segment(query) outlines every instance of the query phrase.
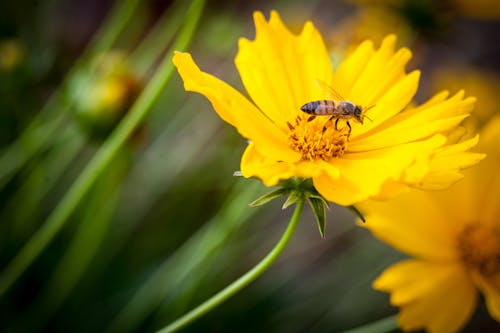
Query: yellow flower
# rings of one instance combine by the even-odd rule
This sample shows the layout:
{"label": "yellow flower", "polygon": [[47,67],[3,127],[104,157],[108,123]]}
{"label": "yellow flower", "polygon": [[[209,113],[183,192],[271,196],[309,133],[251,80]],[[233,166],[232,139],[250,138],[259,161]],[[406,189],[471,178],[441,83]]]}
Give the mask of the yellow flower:
{"label": "yellow flower", "polygon": [[431,332],[447,333],[457,331],[464,326],[473,312],[478,298],[477,288],[482,292],[486,300],[487,307],[492,317],[500,322],[500,204],[500,151],[497,146],[500,141],[500,117],[496,117],[483,130],[478,148],[487,153],[487,158],[477,166],[467,171],[464,179],[445,191],[424,192],[416,191],[404,194],[388,202],[370,202],[361,205],[367,219],[366,226],[374,235],[403,252],[415,257],[396,264],[386,270],[373,284],[374,288],[391,293],[391,304],[400,307],[398,323],[405,330],[426,329]]}
{"label": "yellow flower", "polygon": [[[449,99],[446,92],[439,94],[423,105],[409,110],[404,110],[417,92],[420,71],[405,73],[405,66],[411,57],[411,52],[405,48],[395,51],[396,36],[386,37],[379,49],[375,49],[371,41],[365,41],[334,70],[322,37],[310,21],[305,24],[300,34],[294,35],[285,26],[276,12],[272,11],[268,22],[260,12],[254,13],[256,40],[240,39],[235,63],[251,101],[219,79],[200,70],[188,53],[175,53],[173,60],[184,82],[185,90],[197,92],[207,97],[221,118],[232,125],[250,142],[241,160],[241,172],[244,177],[258,177],[268,186],[276,185],[280,180],[294,177],[311,179],[318,192],[328,200],[344,205],[350,205],[373,196],[385,196],[391,193],[390,182],[403,181],[405,170],[413,168],[412,183],[419,183],[425,176],[435,153],[447,145],[447,136],[472,110],[474,99],[460,92]],[[313,120],[300,109],[304,104],[312,101],[333,98],[319,86],[318,81],[331,86],[346,100],[363,107],[366,118],[363,124],[351,119],[351,134],[346,122],[343,118],[336,127],[329,117],[319,116]],[[464,166],[476,163],[480,159],[479,155],[464,153],[470,147],[456,146],[457,165]],[[456,174],[458,169],[449,171]]]}
{"label": "yellow flower", "polygon": [[477,0],[473,1],[467,0],[452,0],[452,5],[457,12],[464,16],[478,19],[493,20],[498,20],[500,17],[500,8],[499,4],[497,0]]}
{"label": "yellow flower", "polygon": [[357,11],[354,14],[347,17],[340,22],[329,35],[329,39],[333,40],[333,53],[350,53],[351,49],[357,47],[360,42],[369,39],[377,43],[381,42],[389,34],[397,34],[398,38],[400,44],[408,45],[415,37],[409,23],[405,21],[404,17],[394,11],[384,6],[371,5],[369,6],[359,6]]}
{"label": "yellow flower", "polygon": [[441,89],[445,87],[451,91],[457,91],[460,89],[464,89],[477,98],[477,102],[475,108],[473,120],[481,125],[489,119],[492,115],[496,113],[500,102],[500,97],[497,92],[500,91],[500,76],[493,71],[489,70],[483,70],[466,66],[462,67],[456,65],[438,69],[432,76],[431,85],[436,89]]}

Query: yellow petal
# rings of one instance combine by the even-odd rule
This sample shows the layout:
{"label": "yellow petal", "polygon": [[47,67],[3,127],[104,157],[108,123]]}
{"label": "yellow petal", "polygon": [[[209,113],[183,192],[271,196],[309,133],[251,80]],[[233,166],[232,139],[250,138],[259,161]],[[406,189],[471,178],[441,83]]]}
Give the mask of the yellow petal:
{"label": "yellow petal", "polygon": [[[444,189],[464,177],[460,170],[476,164],[484,158],[486,154],[468,152],[468,150],[477,145],[479,138],[478,134],[475,137],[459,143],[446,146],[436,151],[429,163],[429,171],[422,179],[418,180],[419,184],[415,184],[416,187],[435,190],[438,189]],[[407,180],[414,183],[417,180]]]}
{"label": "yellow petal", "polygon": [[373,284],[375,289],[391,292],[391,303],[400,307],[400,313],[398,319],[398,323],[403,330],[413,330],[425,328],[431,332],[440,333],[455,332],[465,325],[472,314],[477,302],[477,293],[474,285],[463,268],[457,264],[449,264],[416,260],[407,260],[394,265],[387,269]]}
{"label": "yellow petal", "polygon": [[250,143],[246,149],[242,157],[240,166],[242,174],[245,178],[255,177],[259,178],[267,186],[272,186],[277,184],[282,179],[290,178],[293,176],[292,167],[289,163],[283,162],[277,162],[276,160],[272,160],[261,154],[256,150],[254,144]]}
{"label": "yellow petal", "polygon": [[300,158],[299,154],[291,150],[287,142],[287,135],[277,127],[267,118],[249,101],[237,91],[224,82],[209,74],[202,72],[194,62],[190,54],[186,53],[175,52],[173,61],[179,72],[184,82],[185,90],[197,92],[205,96],[212,104],[215,110],[223,120],[236,127],[240,134],[256,143],[258,149],[265,153],[275,157],[279,160],[290,161],[295,161]]}
{"label": "yellow petal", "polygon": [[367,220],[363,225],[371,231],[375,236],[399,250],[410,255],[431,260],[457,260],[460,255],[456,247],[456,235],[462,227],[456,227],[454,223],[461,224],[456,221],[451,221],[448,215],[449,207],[444,206],[431,195],[418,191],[411,192],[402,194],[388,202],[372,201],[365,202],[359,205]]}
{"label": "yellow petal", "polygon": [[427,155],[445,143],[445,138],[440,136],[436,136],[425,141],[411,143],[390,148],[360,153],[346,154],[341,158],[332,160],[331,164],[340,170],[340,178],[334,181],[326,175],[320,175],[313,179],[314,184],[320,193],[327,199],[342,205],[350,205],[376,195],[381,191],[382,186],[386,181],[391,179],[395,180],[400,178],[405,169],[412,164],[419,155]]}
{"label": "yellow petal", "polygon": [[260,154],[253,143],[250,143],[244,153],[241,162],[241,172],[244,177],[256,177],[262,180],[266,186],[271,186],[275,185],[281,180],[293,177],[306,178],[312,178],[323,172],[327,172],[331,178],[338,177],[338,171],[323,161],[303,161],[296,163],[290,163],[282,161],[278,161],[273,158],[269,158],[264,155]]}
{"label": "yellow petal", "polygon": [[[438,102],[444,94],[440,94],[427,103],[419,107],[410,110],[406,110],[379,126],[354,139],[352,143],[352,151],[361,151],[371,149],[376,149],[418,140],[425,138],[437,133],[444,133],[450,131],[460,124],[463,119],[468,116],[474,105],[474,98],[469,98],[463,99],[463,93],[459,93],[449,99]],[[391,106],[397,99],[397,93],[392,102],[386,103]]]}
{"label": "yellow petal", "polygon": [[484,296],[486,300],[487,307],[490,314],[495,320],[500,322],[500,274],[496,274],[495,276],[489,278],[485,278],[478,274],[474,274],[474,279]]}
{"label": "yellow petal", "polygon": [[371,105],[376,104],[378,100],[393,84],[401,79],[405,75],[405,71],[404,67],[411,57],[411,53],[408,49],[402,48],[395,54],[394,50],[396,41],[395,35],[390,35],[384,39],[381,46],[370,59],[354,83],[347,97],[350,100],[365,107]]}
{"label": "yellow petal", "polygon": [[478,176],[473,179],[475,186],[480,188],[477,199],[481,204],[480,216],[483,223],[500,228],[500,205],[498,204],[500,196],[500,151],[499,147],[500,137],[500,116],[495,116],[485,127],[481,132],[480,141],[477,150],[486,153],[486,158],[482,162],[478,164],[476,171],[470,170]]}
{"label": "yellow petal", "polygon": [[359,76],[374,53],[373,43],[370,41],[363,41],[352,54],[342,61],[338,68],[333,75],[332,84],[341,96],[346,97],[344,98],[350,97],[350,91],[354,83]]}
{"label": "yellow petal", "polygon": [[[420,71],[413,71],[413,72],[403,77],[392,85],[374,104],[369,104],[373,107],[366,111],[366,115],[372,120],[366,122],[363,125],[358,123],[353,124],[353,144],[358,136],[362,136],[371,130],[378,131],[378,126],[388,119],[402,111],[408,104],[416,93],[418,87],[418,83],[420,75]],[[370,146],[368,149],[377,149],[377,146],[373,147]],[[352,149],[357,149],[353,145]]]}
{"label": "yellow petal", "polygon": [[253,42],[243,38],[239,40],[239,51],[236,57],[235,62],[244,85],[251,98],[262,111],[279,126],[286,130],[286,121],[292,120],[300,111],[302,105],[312,100],[314,93],[318,94],[314,83],[318,79],[327,82],[331,82],[332,68],[329,56],[321,36],[311,22],[307,22],[299,35],[293,35],[282,22],[277,12],[273,11],[268,23],[261,12],[255,12],[254,17],[256,29],[256,37]]}
{"label": "yellow petal", "polygon": [[410,187],[408,185],[401,182],[396,182],[391,180],[387,180],[382,186],[380,191],[377,195],[372,197],[371,199],[381,201],[390,199],[407,192],[411,191]]}

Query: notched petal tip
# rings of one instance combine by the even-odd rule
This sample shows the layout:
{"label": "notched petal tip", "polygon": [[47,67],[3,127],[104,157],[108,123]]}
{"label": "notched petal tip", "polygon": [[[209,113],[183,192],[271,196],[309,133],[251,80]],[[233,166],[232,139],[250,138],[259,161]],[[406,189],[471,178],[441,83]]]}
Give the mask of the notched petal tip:
{"label": "notched petal tip", "polygon": [[413,70],[413,71],[407,74],[407,76],[412,77],[412,79],[416,80],[417,82],[416,81],[417,85],[419,81],[421,76],[421,71],[419,70]]}
{"label": "notched petal tip", "polygon": [[365,39],[356,49],[356,51],[360,50],[364,50],[374,52],[375,48],[374,43],[371,39]]}
{"label": "notched petal tip", "polygon": [[469,96],[462,101],[466,104],[471,104],[472,106],[477,102],[477,98],[474,96]]}
{"label": "notched petal tip", "polygon": [[190,78],[196,76],[200,73],[200,69],[195,63],[190,53],[184,52],[174,51],[174,55],[172,60],[180,75],[183,80],[185,90],[190,91],[192,88],[189,82],[191,82]]}
{"label": "notched petal tip", "polygon": [[267,24],[266,18],[265,18],[264,14],[260,11],[255,11],[253,14],[255,28],[257,33],[261,27]]}
{"label": "notched petal tip", "polygon": [[384,48],[388,48],[394,50],[396,44],[397,38],[398,37],[394,34],[389,34],[391,35],[387,35],[383,40],[380,49]]}
{"label": "notched petal tip", "polygon": [[374,280],[371,285],[373,289],[380,291],[386,292],[390,291],[390,289],[387,284],[385,280],[384,273],[386,272],[383,272],[381,276]]}
{"label": "notched petal tip", "polygon": [[175,50],[172,59],[172,61],[177,68],[182,62],[191,60],[192,62],[192,58],[191,55],[187,52],[183,52]]}
{"label": "notched petal tip", "polygon": [[278,23],[282,25],[283,25],[283,23],[279,14],[276,10],[274,10],[274,9],[270,11],[270,19],[269,21],[271,25],[273,22]]}

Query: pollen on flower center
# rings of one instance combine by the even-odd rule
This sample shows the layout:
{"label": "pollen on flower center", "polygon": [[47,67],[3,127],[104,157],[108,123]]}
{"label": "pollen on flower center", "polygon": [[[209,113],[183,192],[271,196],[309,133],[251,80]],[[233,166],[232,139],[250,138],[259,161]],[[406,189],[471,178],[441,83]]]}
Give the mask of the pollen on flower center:
{"label": "pollen on flower center", "polygon": [[500,229],[494,229],[474,224],[470,224],[465,227],[458,237],[458,245],[462,260],[466,266],[477,270],[482,274],[486,276],[491,276],[500,272]]}
{"label": "pollen on flower center", "polygon": [[289,144],[292,149],[302,155],[302,160],[316,160],[321,159],[327,161],[335,157],[341,157],[344,153],[347,147],[348,139],[348,130],[347,126],[339,126],[336,130],[332,122],[325,117],[318,117],[311,121],[309,116],[297,116],[295,120],[294,124],[287,122],[290,131],[289,138]]}

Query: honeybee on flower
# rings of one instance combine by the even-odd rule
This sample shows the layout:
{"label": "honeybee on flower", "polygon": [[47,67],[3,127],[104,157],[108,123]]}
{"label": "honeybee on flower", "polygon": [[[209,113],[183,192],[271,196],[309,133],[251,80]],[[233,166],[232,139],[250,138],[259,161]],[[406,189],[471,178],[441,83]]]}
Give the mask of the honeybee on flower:
{"label": "honeybee on flower", "polygon": [[[349,120],[354,119],[362,125],[365,117],[371,119],[364,113],[374,106],[366,108],[346,100],[331,87],[318,79],[317,84],[329,93],[329,99],[312,101],[305,104],[301,107],[302,111],[311,115],[307,121],[312,121],[317,116],[329,116],[329,117],[322,130],[323,134],[326,131],[328,123],[335,119],[335,130],[338,130],[338,123],[340,119],[344,119],[349,130],[346,136],[349,136],[352,130]],[[289,127],[291,126],[288,122]]]}
{"label": "honeybee on flower", "polygon": [[[420,74],[418,70],[406,73],[405,67],[412,54],[408,48],[396,49],[396,36],[390,34],[377,49],[371,41],[364,41],[334,69],[328,51],[320,34],[311,22],[306,22],[301,33],[296,35],[289,31],[275,10],[267,21],[261,12],[254,12],[256,35],[254,40],[240,39],[235,64],[251,100],[221,80],[200,70],[189,53],[176,52],[173,58],[186,90],[197,92],[207,97],[221,118],[235,127],[249,143],[241,159],[240,170],[244,177],[258,177],[267,186],[277,185],[280,181],[294,178],[310,180],[319,194],[329,201],[348,206],[372,197],[386,197],[399,193],[409,187],[432,188],[448,186],[462,177],[460,170],[476,163],[485,156],[468,151],[477,144],[477,136],[458,144],[447,138],[471,112],[475,99],[464,95],[463,91],[451,96],[446,91],[439,93],[420,106],[409,106],[418,88]],[[317,79],[336,89],[350,104],[321,105],[320,110],[332,113],[330,117],[347,120],[356,119],[347,126],[328,126],[322,116],[311,120],[301,107],[314,114],[321,103],[305,104],[309,101],[320,101],[329,98],[315,83]],[[370,106],[369,115],[371,122],[362,122],[367,110],[357,106]],[[445,158],[448,163],[439,163]]]}

